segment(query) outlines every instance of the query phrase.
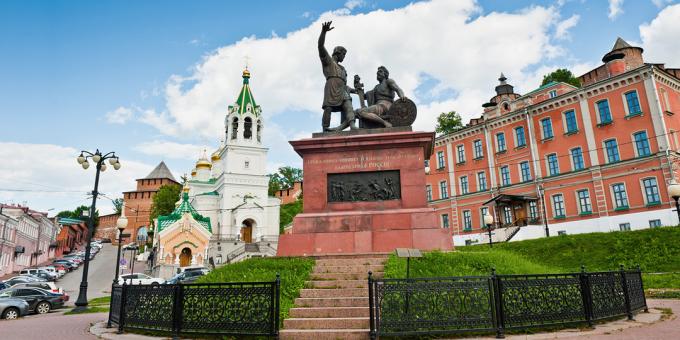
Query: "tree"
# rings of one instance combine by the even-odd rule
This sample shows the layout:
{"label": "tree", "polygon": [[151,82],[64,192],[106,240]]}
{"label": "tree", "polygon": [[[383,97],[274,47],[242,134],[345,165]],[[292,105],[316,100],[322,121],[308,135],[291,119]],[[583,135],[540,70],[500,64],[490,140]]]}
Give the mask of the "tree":
{"label": "tree", "polygon": [[284,166],[279,168],[277,173],[271,174],[268,175],[269,179],[269,195],[274,195],[274,193],[278,191],[283,189],[292,188],[295,182],[299,182],[303,180],[303,170],[301,169],[288,166]]}
{"label": "tree", "polygon": [[164,185],[160,187],[157,193],[153,196],[150,217],[150,222],[153,223],[153,220],[159,216],[166,215],[170,214],[175,208],[175,204],[180,198],[181,186],[176,184],[169,185]]}
{"label": "tree", "polygon": [[456,131],[463,128],[462,119],[458,113],[454,111],[441,113],[437,118],[437,124],[435,128],[435,131],[440,134],[448,134]]}
{"label": "tree", "polygon": [[[59,212],[56,216],[62,218],[67,218],[78,219],[82,220],[86,222],[88,221],[88,217],[90,206],[82,205],[71,211],[67,210]],[[98,209],[95,213],[95,227],[99,226],[99,214]]]}
{"label": "tree", "polygon": [[114,205],[116,215],[117,214],[121,214],[123,205],[123,198],[117,198],[112,200],[112,204]]}
{"label": "tree", "polygon": [[558,69],[544,76],[541,86],[545,85],[551,82],[563,82],[572,85],[576,87],[581,87],[580,82],[578,78],[574,76],[570,70],[566,69]]}

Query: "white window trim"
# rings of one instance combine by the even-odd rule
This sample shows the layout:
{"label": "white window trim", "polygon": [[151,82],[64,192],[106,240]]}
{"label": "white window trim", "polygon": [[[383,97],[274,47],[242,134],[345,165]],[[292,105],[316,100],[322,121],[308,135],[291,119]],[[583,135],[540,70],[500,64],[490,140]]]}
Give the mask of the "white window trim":
{"label": "white window trim", "polygon": [[574,192],[576,203],[578,213],[581,214],[585,212],[582,210],[578,193],[581,191],[586,191],[588,194],[588,199],[591,209],[591,210],[587,212],[592,213],[593,211],[592,197],[591,197],[589,188],[583,188],[581,189],[576,189]]}
{"label": "white window trim", "polygon": [[[426,187],[426,198],[428,201],[428,202],[433,200],[432,190],[432,186],[429,184],[427,184]],[[429,198],[427,194],[428,192],[428,187],[429,189],[429,194],[430,192]]]}
{"label": "white window trim", "polygon": [[[465,158],[465,145],[463,144],[459,144],[457,145],[456,146],[456,159],[457,163],[463,163],[466,161]],[[462,148],[463,154],[463,159],[460,159],[459,150],[459,148]]]}
{"label": "white window trim", "polygon": [[603,157],[605,161],[605,164],[612,164],[609,159],[606,144],[607,140],[608,141],[614,140],[616,142],[616,146],[618,157],[619,155],[619,160],[616,162],[621,162],[621,154],[619,146],[618,139],[615,137],[611,137],[613,138],[608,138],[602,141],[602,145]]}
{"label": "white window trim", "polygon": [[[513,127],[513,139],[515,148],[525,147],[527,146],[527,142],[526,129],[523,125],[521,125]],[[524,141],[524,145],[519,145],[518,143],[519,141],[517,137],[517,131],[518,129],[522,129],[523,131]]]}
{"label": "white window trim", "polygon": [[555,89],[548,91],[548,95],[550,99],[553,98],[557,97],[558,95],[557,90]]}
{"label": "white window trim", "polygon": [[611,121],[613,121],[613,118],[611,110],[611,106],[608,98],[604,98],[604,99],[597,100],[593,103],[594,107],[594,111],[596,114],[596,118],[597,124],[602,124],[601,118],[601,114],[600,109],[598,105],[599,102],[603,102],[603,101],[607,102],[607,105],[609,108],[610,113]]}
{"label": "white window trim", "polygon": [[553,124],[552,123],[551,117],[546,117],[539,120],[539,123],[542,140],[544,140],[546,139],[544,126],[543,125],[543,121],[547,121],[546,120],[550,121],[550,125],[552,134],[552,137],[549,138],[554,138],[555,133]]}
{"label": "white window trim", "polygon": [[662,202],[661,189],[659,186],[659,181],[657,177],[655,176],[648,176],[639,179],[639,183],[644,204],[647,205],[649,204],[647,197],[647,194],[644,185],[644,180],[649,179],[653,179],[655,180],[660,201],[658,202],[660,203]]}
{"label": "white window trim", "polygon": [[[484,157],[484,149],[483,144],[481,139],[475,139],[477,140],[473,140],[472,146],[473,152],[473,159],[480,159]],[[481,153],[478,155],[476,154],[475,143],[478,141],[481,147]]]}
{"label": "white window trim", "polygon": [[[488,190],[488,185],[485,171],[484,171],[477,172],[476,180],[477,182],[477,191],[481,191],[484,190],[484,191]],[[480,173],[483,174],[484,174],[484,189],[481,188],[481,184],[479,176]]]}
{"label": "white window trim", "polygon": [[[505,136],[504,132],[498,132],[500,133],[496,133],[495,136],[496,152],[499,153],[497,152],[507,151],[508,146],[507,145],[507,138],[505,138]],[[503,137],[505,149],[501,150],[500,149],[499,141],[498,137],[499,135],[503,135]]]}
{"label": "white window trim", "polygon": [[[470,193],[470,183],[469,179],[467,175],[465,175],[460,177],[459,178],[459,186],[460,194],[466,194]],[[467,190],[463,190],[463,179],[464,177],[467,181]]]}
{"label": "white window trim", "polygon": [[[511,176],[510,167],[506,165],[502,166],[500,166],[499,169],[500,186],[508,186],[512,185],[512,181]],[[509,178],[508,184],[504,184],[503,181],[503,175],[502,170],[503,168],[507,168],[508,170],[508,180]]]}
{"label": "white window trim", "polygon": [[485,223],[484,222],[484,214],[483,210],[486,209],[487,209],[487,213],[489,212],[489,208],[484,206],[479,208],[480,216],[480,226],[485,227],[486,227]]}
{"label": "white window trim", "polygon": [[[451,227],[451,221],[450,217],[448,213],[445,213],[440,215],[441,228],[446,229],[450,229]],[[445,221],[444,216],[446,216],[446,219],[448,223],[448,226],[445,226],[444,219]]]}
{"label": "white window trim", "polygon": [[[557,193],[553,193],[551,196],[551,203],[552,217],[555,218],[559,216],[562,217],[566,217],[567,215],[567,210],[565,197],[563,193],[559,192]],[[555,202],[555,197],[557,196],[562,196],[562,202],[564,210],[564,215],[556,215]]]}
{"label": "white window trim", "polygon": [[[437,151],[436,153],[437,169],[444,169],[446,166],[446,159],[444,153],[444,151]],[[442,158],[442,162],[439,161],[440,159],[439,155],[441,154],[442,155],[441,160]]]}
{"label": "white window trim", "polygon": [[[462,210],[462,214],[461,215],[462,221],[461,225],[463,226],[463,230],[467,231],[473,229],[473,224],[471,210]],[[466,228],[465,221],[465,214],[466,212],[469,213],[470,217],[470,224],[469,228]]]}
{"label": "white window trim", "polygon": [[642,102],[639,94],[637,90],[638,89],[633,89],[621,93],[624,108],[625,116],[627,117],[631,115],[630,111],[626,97],[626,94],[633,92],[635,92],[640,106],[640,113],[642,113]]}
{"label": "white window trim", "polygon": [[[448,184],[446,180],[443,180],[439,182],[439,185],[440,199],[446,199],[449,197],[449,193]],[[444,183],[446,188],[446,196],[444,196],[444,192],[442,190],[442,183]]]}
{"label": "white window trim", "polygon": [[[549,153],[551,154],[546,154],[545,157],[546,174],[549,176],[556,176],[561,174],[561,171],[559,163],[559,158],[557,154],[558,153]],[[549,156],[550,156],[554,154],[557,159],[557,174],[551,174],[550,169],[550,165]]]}
{"label": "white window trim", "polygon": [[[570,133],[568,130],[568,127],[566,117],[566,113],[572,111],[574,112],[574,117],[576,125],[576,129],[574,132],[570,132],[572,133],[576,133],[580,131],[580,126],[578,120],[578,113],[577,111],[574,107],[573,109],[569,109],[562,111],[562,119],[564,134]],[[553,133],[554,135],[554,130]]]}
{"label": "white window trim", "polygon": [[572,151],[577,149],[581,149],[581,157],[583,161],[583,168],[578,170],[581,170],[586,169],[585,158],[583,154],[583,148],[580,146],[579,146],[569,149],[569,158],[571,166],[572,171],[578,171],[575,168],[575,164],[574,162],[573,155]]}
{"label": "white window trim", "polygon": [[630,196],[628,194],[627,183],[625,181],[612,183],[609,186],[609,187],[612,203],[612,207],[615,209],[622,208],[618,206],[617,207],[615,194],[613,190],[613,186],[618,184],[622,184],[623,185],[626,198],[628,204],[627,206],[629,209],[631,204],[630,200]]}
{"label": "white window trim", "polygon": [[[523,183],[528,182],[533,180],[533,177],[531,171],[531,166],[529,161],[523,161],[519,163],[518,164],[518,171],[520,182]],[[523,177],[522,166],[523,163],[527,163],[529,171],[529,177],[530,177],[526,182]]]}
{"label": "white window trim", "polygon": [[633,131],[630,135],[634,153],[636,158],[640,157],[638,150],[637,144],[635,138],[635,134],[640,132],[644,132],[645,133],[647,138],[647,142],[650,152],[647,156],[651,156],[653,154],[652,150],[652,146],[650,140],[649,134],[646,129],[642,129],[644,130]]}

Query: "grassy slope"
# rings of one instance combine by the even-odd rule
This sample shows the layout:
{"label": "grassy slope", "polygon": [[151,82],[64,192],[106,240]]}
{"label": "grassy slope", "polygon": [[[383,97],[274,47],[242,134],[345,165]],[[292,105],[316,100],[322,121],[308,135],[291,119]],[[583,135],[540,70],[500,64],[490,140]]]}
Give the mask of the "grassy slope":
{"label": "grassy slope", "polygon": [[226,265],[216,269],[207,275],[199,279],[196,283],[225,282],[240,282],[271,281],[275,280],[277,272],[281,277],[281,314],[280,321],[288,316],[288,311],[293,305],[294,299],[298,297],[300,289],[304,287],[304,281],[306,281],[314,265],[314,260],[306,258],[255,258],[232,264]]}
{"label": "grassy slope", "polygon": [[280,233],[283,233],[283,228],[287,225],[292,222],[294,217],[299,213],[302,212],[303,207],[303,203],[302,198],[292,203],[281,205],[280,210]]}

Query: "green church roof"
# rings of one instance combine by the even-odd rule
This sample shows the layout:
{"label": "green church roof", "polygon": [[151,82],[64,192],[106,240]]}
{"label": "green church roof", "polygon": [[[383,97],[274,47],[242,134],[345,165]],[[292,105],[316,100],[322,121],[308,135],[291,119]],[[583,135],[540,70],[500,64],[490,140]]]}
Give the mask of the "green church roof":
{"label": "green church roof", "polygon": [[236,112],[239,114],[243,114],[247,112],[249,105],[253,114],[257,116],[260,112],[260,107],[256,103],[249,85],[250,72],[247,69],[243,71],[243,83],[242,88],[236,101],[235,105],[229,106],[229,113]]}
{"label": "green church roof", "polygon": [[192,206],[189,201],[189,197],[188,193],[184,192],[182,198],[182,202],[171,214],[158,217],[158,232],[160,232],[182,218],[185,213],[190,213],[194,219],[202,226],[212,234],[210,219],[199,214]]}

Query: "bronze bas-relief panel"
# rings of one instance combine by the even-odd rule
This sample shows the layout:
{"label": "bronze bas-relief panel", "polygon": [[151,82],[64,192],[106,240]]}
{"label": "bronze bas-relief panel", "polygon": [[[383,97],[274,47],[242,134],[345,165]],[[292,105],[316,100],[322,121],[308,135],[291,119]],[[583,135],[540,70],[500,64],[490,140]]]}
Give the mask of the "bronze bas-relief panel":
{"label": "bronze bas-relief panel", "polygon": [[380,201],[401,199],[400,180],[400,170],[389,170],[387,171],[355,172],[350,173],[328,174],[327,181],[327,198],[328,202],[348,202],[371,201]]}

